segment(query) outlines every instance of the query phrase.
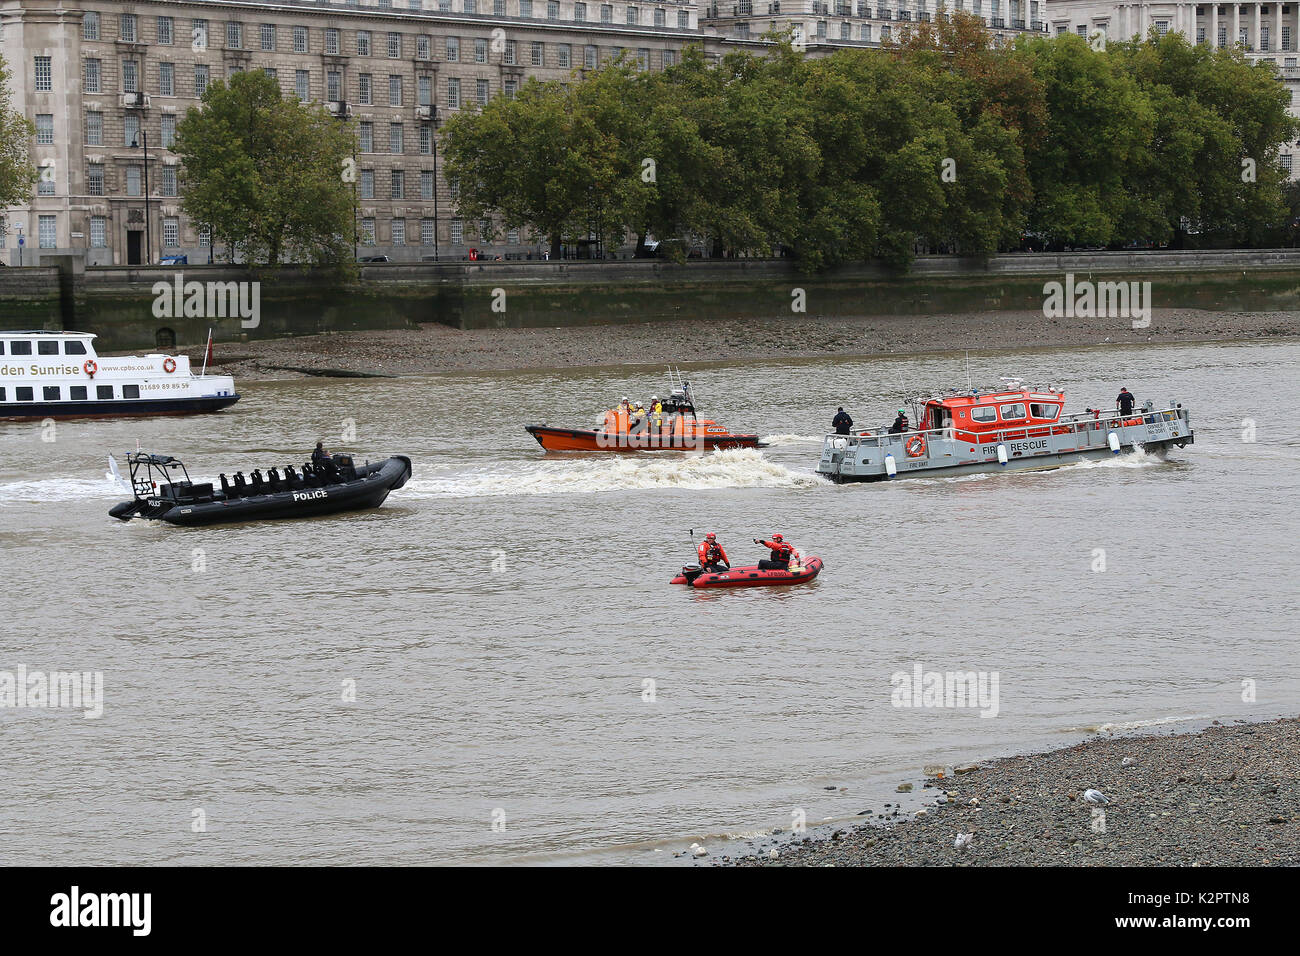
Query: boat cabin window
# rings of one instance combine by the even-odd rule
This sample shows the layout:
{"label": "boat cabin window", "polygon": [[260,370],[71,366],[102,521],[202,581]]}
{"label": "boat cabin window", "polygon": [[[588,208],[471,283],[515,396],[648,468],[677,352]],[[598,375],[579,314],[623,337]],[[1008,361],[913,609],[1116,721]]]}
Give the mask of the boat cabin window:
{"label": "boat cabin window", "polygon": [[55,355],[59,354],[59,341],[42,340],[37,342],[37,351],[39,355]]}
{"label": "boat cabin window", "polygon": [[1003,421],[1017,420],[1025,418],[1025,408],[1024,404],[1016,403],[1001,406],[1001,416]]}
{"label": "boat cabin window", "polygon": [[1052,404],[1030,403],[1030,417],[1037,419],[1043,419],[1054,420],[1060,412],[1060,405]]}
{"label": "boat cabin window", "polygon": [[0,402],[6,401],[6,391],[4,387],[0,387]]}
{"label": "boat cabin window", "polygon": [[87,386],[70,386],[70,400],[77,401],[85,401],[87,398]]}
{"label": "boat cabin window", "polygon": [[10,354],[15,355],[31,355],[31,341],[20,341],[16,340],[10,342]]}
{"label": "boat cabin window", "polygon": [[64,353],[68,355],[86,355],[87,351],[85,342],[78,340],[69,340],[64,343]]}
{"label": "boat cabin window", "polygon": [[29,402],[34,401],[33,387],[15,387],[15,400],[19,402]]}
{"label": "boat cabin window", "polygon": [[0,355],[5,354],[6,348],[6,344],[5,340],[0,340]]}
{"label": "boat cabin window", "polygon": [[997,415],[996,409],[991,406],[978,406],[971,409],[971,416],[974,421],[986,423],[996,421]]}
{"label": "boat cabin window", "polygon": [[139,385],[123,385],[123,398],[130,399],[139,398]]}
{"label": "boat cabin window", "polygon": [[61,397],[61,386],[43,386],[43,401],[58,401]]}
{"label": "boat cabin window", "polygon": [[102,400],[111,400],[113,397],[113,386],[109,385],[98,385],[96,388],[96,398]]}

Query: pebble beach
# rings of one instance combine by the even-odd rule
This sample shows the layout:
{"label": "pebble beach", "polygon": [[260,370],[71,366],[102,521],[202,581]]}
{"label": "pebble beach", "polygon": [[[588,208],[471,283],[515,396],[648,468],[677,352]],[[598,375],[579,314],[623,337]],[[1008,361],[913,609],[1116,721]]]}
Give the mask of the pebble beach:
{"label": "pebble beach", "polygon": [[899,785],[908,797],[920,796],[921,808],[900,812],[895,804],[865,809],[862,826],[809,835],[794,843],[775,837],[738,859],[714,860],[744,866],[1300,866],[1300,717],[1257,723],[1213,724],[1196,733],[1098,737],[1068,748],[953,768],[952,774]]}

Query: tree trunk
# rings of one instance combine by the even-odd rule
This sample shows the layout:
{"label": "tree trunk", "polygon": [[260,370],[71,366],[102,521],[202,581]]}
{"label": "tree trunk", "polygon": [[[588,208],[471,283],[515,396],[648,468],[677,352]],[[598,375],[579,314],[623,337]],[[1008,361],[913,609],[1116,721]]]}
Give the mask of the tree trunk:
{"label": "tree trunk", "polygon": [[561,257],[561,235],[557,232],[550,237],[551,244],[550,257],[557,260]]}

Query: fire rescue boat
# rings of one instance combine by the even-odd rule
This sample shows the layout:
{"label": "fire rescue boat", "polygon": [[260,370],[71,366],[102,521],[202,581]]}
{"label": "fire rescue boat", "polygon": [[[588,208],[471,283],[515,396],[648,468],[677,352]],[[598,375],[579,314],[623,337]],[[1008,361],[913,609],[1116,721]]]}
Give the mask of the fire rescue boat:
{"label": "fire rescue boat", "polygon": [[1172,447],[1181,448],[1195,441],[1189,411],[1172,399],[1159,409],[1150,401],[1128,413],[1091,410],[1062,417],[1066,396],[1057,387],[1023,388],[1017,379],[1003,379],[1003,386],[920,398],[910,401],[918,418],[918,430],[892,433],[886,427],[851,434],[826,436],[816,471],[837,482],[877,481],[916,476],[948,476],[966,473],[1055,468],[1083,460],[1103,458],[1137,450],[1163,455]]}
{"label": "fire rescue boat", "polygon": [[809,582],[819,574],[823,566],[822,560],[816,556],[810,556],[781,569],[762,569],[756,566],[735,567],[720,571],[704,571],[699,564],[686,565],[678,575],[671,580],[670,584],[685,584],[698,589],[785,585],[795,585]]}
{"label": "fire rescue boat", "polygon": [[651,409],[640,412],[626,401],[605,413],[603,423],[595,429],[580,429],[526,424],[526,429],[547,452],[582,452],[707,451],[725,449],[765,447],[756,434],[733,433],[713,420],[698,418],[689,383],[679,377],[674,381],[670,396],[662,402],[662,410],[658,413]]}

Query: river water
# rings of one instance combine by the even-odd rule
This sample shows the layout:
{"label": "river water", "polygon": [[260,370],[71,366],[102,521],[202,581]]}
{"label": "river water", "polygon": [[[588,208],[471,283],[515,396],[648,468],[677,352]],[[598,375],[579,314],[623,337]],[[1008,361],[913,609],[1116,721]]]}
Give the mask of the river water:
{"label": "river water", "polygon": [[[52,436],[35,424],[0,423],[0,571],[5,587],[0,669],[102,671],[103,717],[52,709],[0,709],[7,772],[0,779],[0,834],[10,863],[662,863],[698,839],[716,855],[737,850],[732,837],[789,825],[797,808],[813,823],[877,808],[923,767],[1074,743],[1093,731],[1298,712],[1297,651],[1300,343],[1033,349],[971,356],[976,382],[1011,373],[1064,386],[1070,410],[1112,402],[1118,388],[1191,407],[1197,442],[1164,461],[1143,455],[1046,471],[836,487],[813,476],[822,431],[840,403],[863,425],[891,419],[900,394],[966,381],[961,354],[692,366],[700,408],[731,427],[771,436],[771,448],[698,457],[544,457],[521,425],[593,423],[607,402],[666,389],[663,368],[574,369],[363,380],[239,383],[243,400],[227,413],[203,418],[59,422]],[[194,529],[110,520],[106,510],[123,496],[105,480],[105,455],[141,447],[183,456],[195,477],[304,459],[317,438],[364,456],[411,455],[415,477],[379,511],[312,521]],[[750,539],[780,530],[827,567],[811,586],[698,593],[666,583],[692,552],[691,531],[716,530],[736,561],[760,556]],[[970,707],[895,707],[891,675],[916,669],[997,674],[996,717]]]}

